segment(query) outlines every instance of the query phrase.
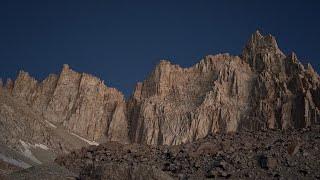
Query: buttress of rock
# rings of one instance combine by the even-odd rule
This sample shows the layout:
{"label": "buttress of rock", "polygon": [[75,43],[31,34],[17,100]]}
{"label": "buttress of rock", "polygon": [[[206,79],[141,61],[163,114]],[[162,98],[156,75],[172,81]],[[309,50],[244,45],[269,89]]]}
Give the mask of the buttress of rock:
{"label": "buttress of rock", "polygon": [[274,37],[270,35],[264,36],[258,31],[251,36],[240,57],[221,54],[214,56],[208,56],[195,65],[189,68],[182,68],[167,61],[161,61],[148,78],[137,86],[128,104],[128,111],[129,133],[132,142],[151,144],[161,144],[174,145],[196,140],[213,133],[224,132],[233,132],[241,130],[259,130],[269,128],[287,129],[307,127],[319,122],[320,95],[319,76],[310,65],[304,67],[299,61],[296,55],[292,52],[287,58],[279,48]]}
{"label": "buttress of rock", "polygon": [[281,59],[285,58],[285,56],[279,48],[275,39],[272,35],[262,36],[259,31],[256,31],[251,37],[247,43],[247,44],[244,49],[242,54],[242,58],[255,70],[259,72],[263,71],[264,69],[268,69],[274,72],[278,72],[281,71],[284,66],[283,62]]}
{"label": "buttress of rock", "polygon": [[180,144],[204,137],[210,133],[214,133],[224,131],[231,132],[237,130],[240,117],[244,116],[248,108],[246,104],[248,97],[249,86],[254,75],[249,66],[238,57],[231,56],[227,54],[222,54],[214,56],[208,56],[198,64],[190,68],[182,68],[163,60],[155,69],[147,80],[137,86],[136,90],[132,98],[129,102],[129,115],[130,128],[135,128],[134,130],[130,130],[132,141],[137,142],[151,144]]}
{"label": "buttress of rock", "polygon": [[28,73],[21,71],[14,83],[12,92],[13,96],[23,100],[36,111],[43,115],[44,119],[58,126],[63,126],[73,133],[89,140],[101,142],[109,140],[114,141],[116,140],[124,142],[128,142],[128,127],[127,127],[125,103],[124,97],[120,92],[113,88],[109,88],[104,85],[104,82],[93,76],[84,73],[80,74],[70,69],[68,65],[64,65],[62,70],[59,76],[55,75],[49,75],[46,79],[41,82],[37,82],[34,78],[30,77]]}
{"label": "buttress of rock", "polygon": [[46,120],[57,126],[63,126],[71,132],[90,140],[102,142],[109,141],[140,143],[156,145],[165,144],[170,146],[193,141],[211,134],[224,132],[229,133],[243,130],[288,129],[309,127],[320,122],[320,78],[310,64],[305,66],[300,63],[296,54],[292,53],[287,56],[281,51],[274,37],[270,35],[263,36],[258,30],[249,39],[240,56],[234,56],[227,54],[209,55],[193,66],[188,68],[183,68],[163,59],[155,68],[147,79],[138,83],[130,99],[126,102],[122,93],[113,88],[106,87],[103,81],[89,74],[74,72],[68,65],[64,65],[60,75],[50,75],[44,80],[40,82],[31,77],[28,73],[21,71],[14,82],[8,79],[5,85],[0,84],[0,89],[8,92],[14,99],[23,101]]}

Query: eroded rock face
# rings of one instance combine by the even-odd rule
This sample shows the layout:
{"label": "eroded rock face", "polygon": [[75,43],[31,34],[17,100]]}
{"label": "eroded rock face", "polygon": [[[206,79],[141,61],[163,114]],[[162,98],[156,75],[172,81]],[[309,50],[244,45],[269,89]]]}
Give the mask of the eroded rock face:
{"label": "eroded rock face", "polygon": [[12,96],[18,99],[21,99],[27,102],[34,110],[43,115],[44,119],[56,125],[62,125],[72,132],[87,139],[95,141],[118,140],[124,142],[128,141],[125,102],[123,95],[120,92],[113,88],[105,87],[104,82],[93,76],[84,73],[80,74],[70,69],[68,65],[65,64],[59,76],[55,75],[51,75],[42,82],[37,82],[34,78],[30,77],[28,73],[21,71],[13,85]]}
{"label": "eroded rock face", "polygon": [[248,42],[241,56],[231,56],[227,54],[221,54],[214,56],[208,56],[193,67],[183,68],[162,60],[149,77],[142,83],[138,83],[134,93],[128,104],[128,113],[130,128],[130,136],[133,142],[152,144],[163,144],[174,145],[192,141],[206,136],[211,133],[224,132],[233,132],[244,129],[255,130],[270,128],[286,129],[307,127],[320,122],[319,115],[319,76],[310,65],[304,67],[298,60],[295,54],[285,56],[279,49],[274,37],[270,35],[263,36],[257,31]]}
{"label": "eroded rock face", "polygon": [[59,75],[51,75],[40,83],[25,72],[21,71],[14,82],[8,79],[4,86],[0,82],[0,87],[17,100],[22,100],[47,121],[59,126],[64,126],[71,132],[90,140],[102,142],[107,141],[133,142],[157,145],[163,144],[174,145],[193,141],[211,134],[222,132],[234,132],[244,130],[283,129],[304,128],[320,122],[320,83],[319,76],[310,65],[302,66],[294,52],[287,56],[280,50],[274,37],[270,35],[264,36],[257,32],[252,35],[240,56],[232,56],[228,54],[220,54],[207,56],[197,64],[189,68],[183,68],[163,60],[159,64],[145,81],[138,83],[132,97],[126,102],[122,93],[113,88],[106,87],[103,81],[91,75],[74,71],[66,64]]}

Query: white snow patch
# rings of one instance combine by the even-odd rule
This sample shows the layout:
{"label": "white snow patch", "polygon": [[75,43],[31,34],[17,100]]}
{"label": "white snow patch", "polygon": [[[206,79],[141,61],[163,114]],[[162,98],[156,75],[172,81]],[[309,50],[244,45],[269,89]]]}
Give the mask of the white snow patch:
{"label": "white snow patch", "polygon": [[98,145],[100,144],[98,143],[97,142],[88,140],[76,134],[72,133],[71,134],[86,142],[91,145],[99,146]]}
{"label": "white snow patch", "polygon": [[22,150],[23,155],[27,157],[33,161],[39,164],[42,164],[41,161],[38,160],[32,153],[30,149],[30,147],[32,147],[32,145],[29,145],[31,144],[25,142],[21,140],[19,140],[22,145],[24,148],[24,150]]}
{"label": "white snow patch", "polygon": [[44,121],[50,126],[54,128],[57,128],[57,126],[56,126],[50,122],[46,120]]}
{"label": "white snow patch", "polygon": [[37,147],[45,150],[49,150],[49,149],[46,145],[40,144],[35,144],[34,147]]}
{"label": "white snow patch", "polygon": [[0,159],[3,161],[16,166],[26,169],[26,168],[30,168],[32,166],[20,160],[17,160],[10,157],[8,157],[2,154],[0,154]]}

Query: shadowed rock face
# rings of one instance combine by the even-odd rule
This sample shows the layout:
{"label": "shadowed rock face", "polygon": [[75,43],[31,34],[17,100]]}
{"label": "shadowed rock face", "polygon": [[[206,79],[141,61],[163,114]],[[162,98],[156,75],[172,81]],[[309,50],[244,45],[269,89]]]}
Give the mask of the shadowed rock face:
{"label": "shadowed rock face", "polygon": [[263,36],[257,31],[249,40],[240,57],[227,54],[222,54],[206,57],[197,64],[189,68],[183,68],[166,61],[161,61],[160,63],[146,80],[138,84],[132,97],[128,103],[128,113],[130,128],[130,137],[133,142],[152,144],[163,144],[174,145],[192,141],[206,136],[211,133],[224,132],[233,132],[244,129],[257,130],[269,128],[286,129],[307,127],[319,122],[319,93],[320,89],[319,76],[310,65],[304,67],[298,60],[294,53],[286,57],[279,49],[275,39],[272,35]]}
{"label": "shadowed rock face", "polygon": [[70,131],[87,139],[101,142],[106,141],[133,142],[157,145],[163,144],[174,145],[193,141],[213,133],[226,132],[233,132],[242,130],[281,129],[288,129],[308,127],[320,122],[320,81],[318,75],[310,65],[302,66],[294,52],[286,57],[279,48],[274,37],[270,35],[264,36],[257,32],[252,35],[240,56],[232,56],[228,54],[208,55],[197,64],[189,68],[182,68],[167,61],[161,61],[146,80],[138,84],[131,98],[126,103],[122,93],[113,88],[106,87],[103,81],[88,74],[75,72],[65,65],[59,75],[51,75],[42,82],[38,82],[27,73],[21,71],[14,82],[9,79],[5,85],[0,81],[0,89],[4,90],[14,99],[23,101],[45,120],[59,126],[63,126]]}

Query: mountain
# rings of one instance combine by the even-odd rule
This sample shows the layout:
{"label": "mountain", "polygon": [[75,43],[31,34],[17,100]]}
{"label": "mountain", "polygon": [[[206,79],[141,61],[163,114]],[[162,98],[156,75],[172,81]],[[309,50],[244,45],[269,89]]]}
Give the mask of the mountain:
{"label": "mountain", "polygon": [[[126,129],[125,108],[125,104],[123,95],[115,89],[106,87],[103,82],[97,78],[85,73],[78,73],[70,69],[68,65],[64,65],[62,70],[59,76],[55,75],[51,75],[43,81],[39,83],[26,72],[21,71],[16,79],[12,88],[8,90],[14,99],[20,99],[27,103],[34,111],[42,115],[45,120],[56,125],[62,125],[71,131],[81,136],[93,141],[99,141],[105,139],[112,140],[116,140],[120,139],[124,142],[127,137],[126,133],[120,134],[113,133],[113,130],[117,128],[122,129]],[[122,127],[113,127],[115,123],[116,123]]]}
{"label": "mountain", "polygon": [[183,68],[163,59],[154,69],[146,80],[138,83],[131,97],[127,101],[121,92],[114,88],[107,87],[102,80],[89,74],[75,72],[68,65],[64,65],[59,75],[51,74],[42,81],[37,81],[26,72],[20,71],[15,81],[8,79],[5,84],[0,79],[0,143],[11,151],[0,151],[2,161],[14,158],[10,154],[22,154],[34,163],[28,162],[18,159],[29,165],[51,162],[57,155],[67,153],[75,149],[91,145],[96,145],[112,141],[117,141],[124,144],[133,143],[152,145],[180,145],[186,143],[191,143],[211,135],[223,133],[233,133],[245,131],[264,131],[268,129],[283,130],[291,130],[311,127],[320,123],[320,78],[310,64],[302,65],[294,53],[286,55],[280,50],[274,37],[270,35],[263,36],[257,31],[249,39],[241,55],[235,56],[227,54],[209,55],[193,66],[188,68]]}
{"label": "mountain", "polygon": [[128,101],[129,136],[133,142],[157,145],[161,144],[174,145],[193,141],[218,132],[235,132],[240,130],[283,129],[290,129],[307,127],[320,122],[320,85],[319,76],[313,69],[310,64],[303,66],[299,61],[294,53],[285,56],[278,47],[275,39],[272,35],[262,36],[257,30],[251,37],[240,56],[232,56],[228,54],[220,54],[213,56],[207,56],[197,64],[189,68],[182,68],[167,61],[162,61],[145,81],[137,85],[132,98]]}
{"label": "mountain", "polygon": [[[41,164],[52,162],[59,155],[70,152],[72,150],[91,145],[97,145],[102,142],[111,141],[121,141],[123,144],[128,142],[125,112],[126,107],[123,95],[115,89],[106,87],[102,81],[95,77],[84,73],[81,74],[73,71],[65,64],[59,75],[52,74],[40,83],[24,71],[20,71],[15,81],[8,79],[5,85],[0,80],[0,145],[0,162],[12,164],[12,161],[19,168],[25,168]],[[21,159],[21,155],[25,157]]]}

